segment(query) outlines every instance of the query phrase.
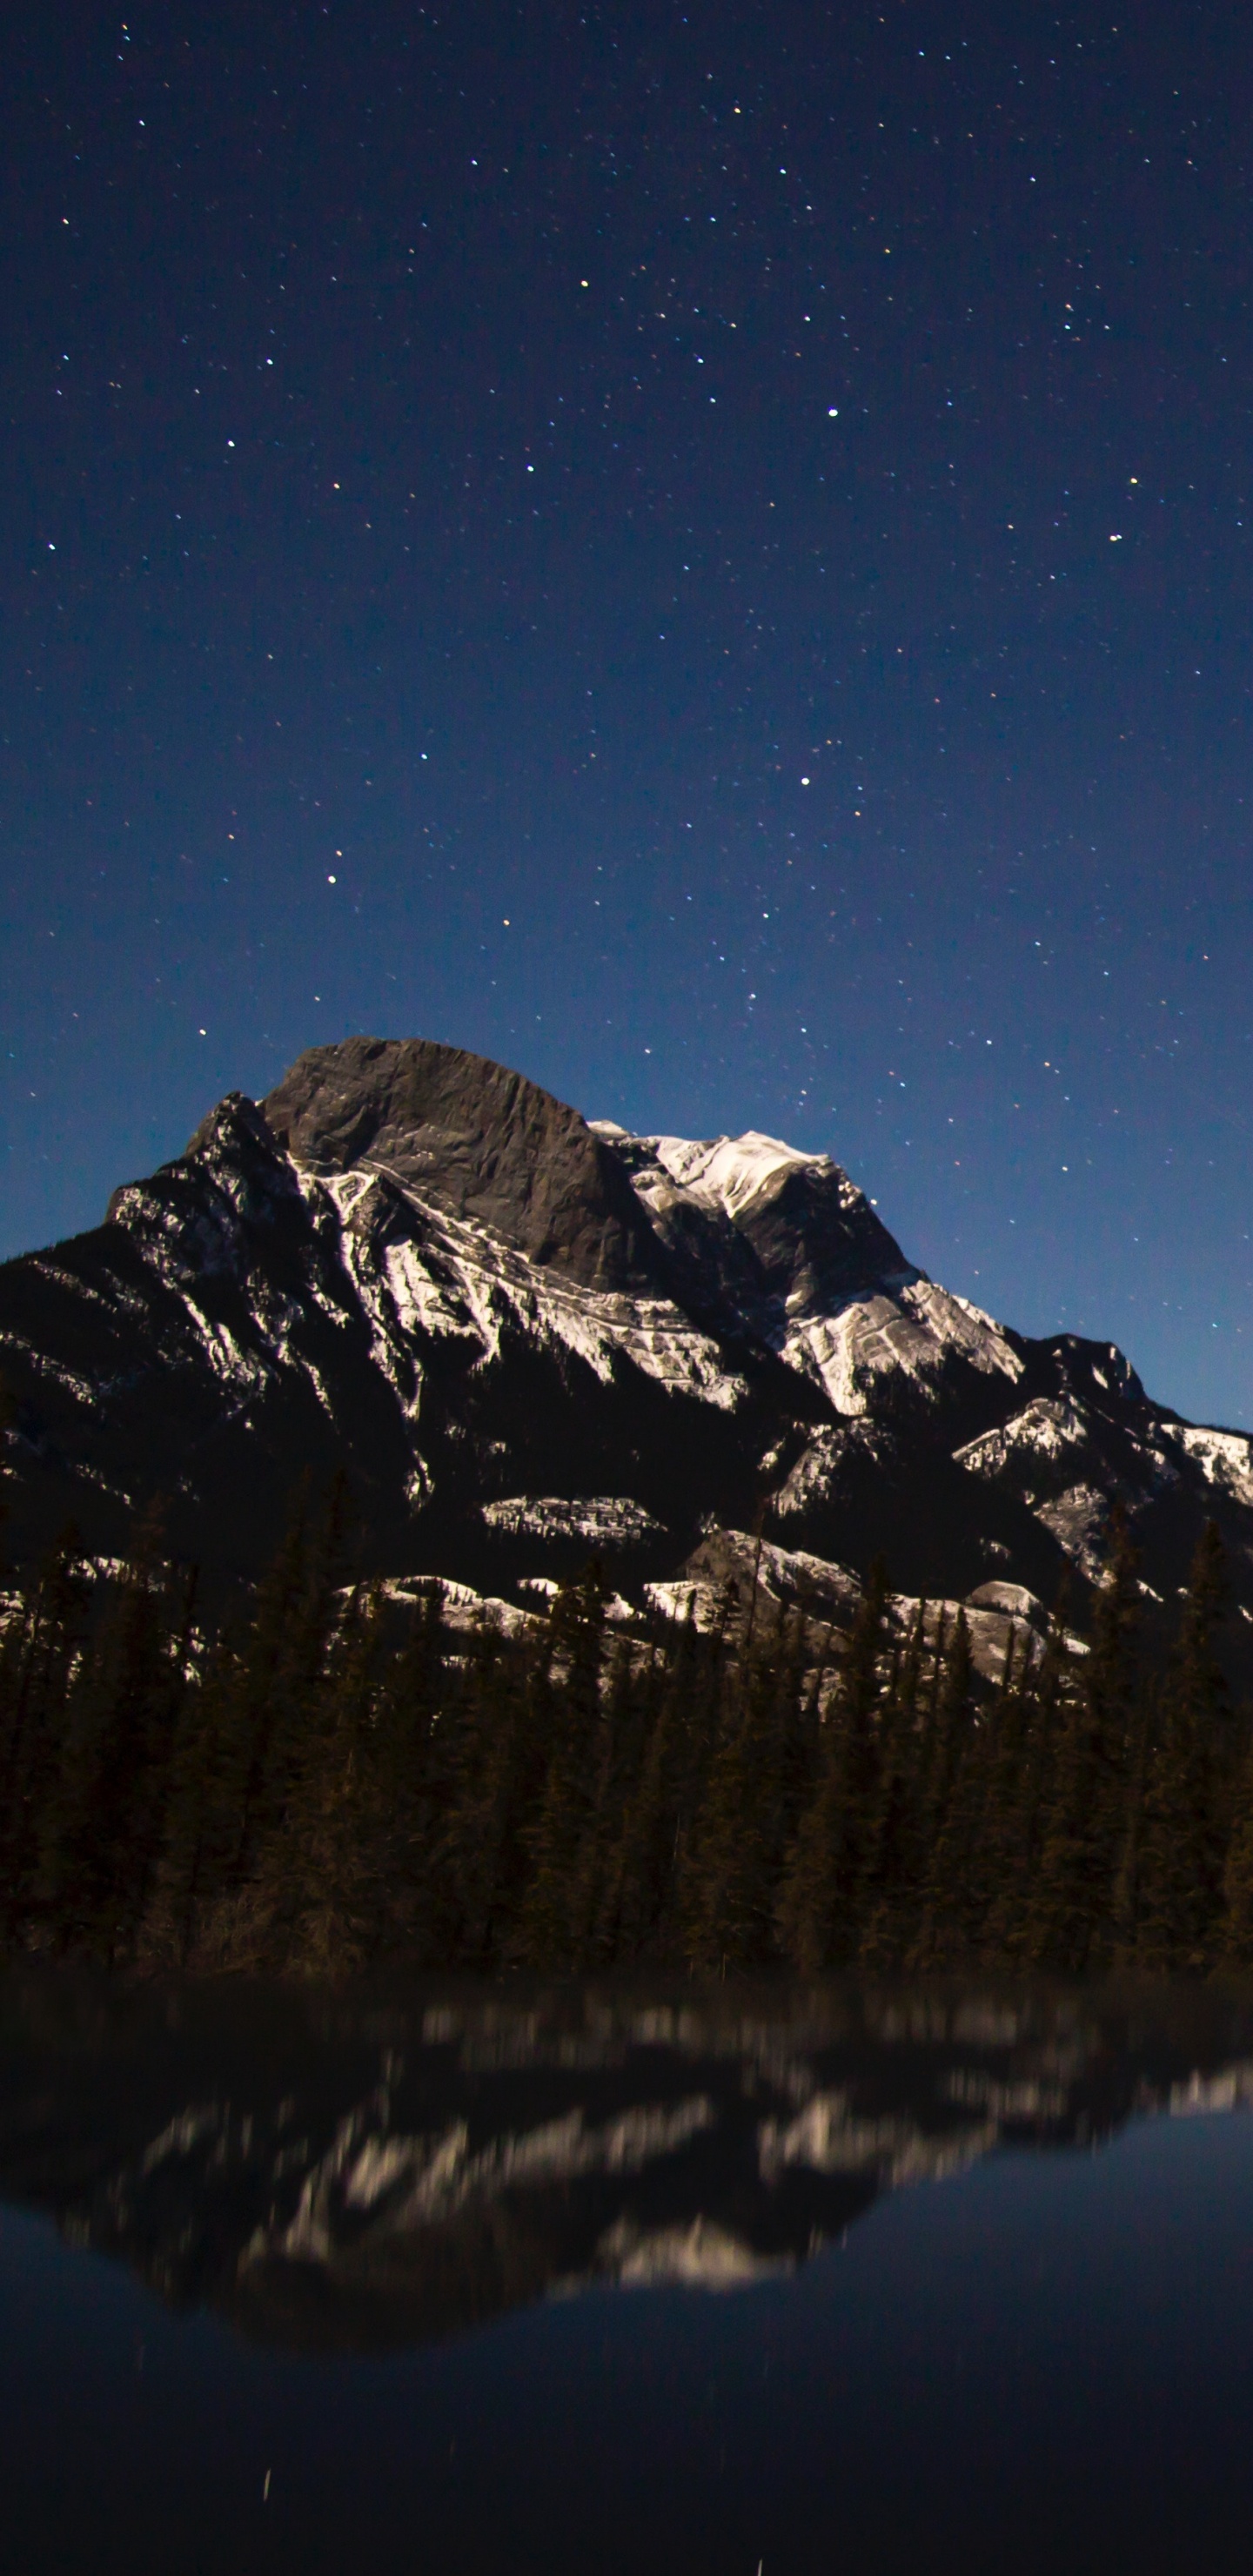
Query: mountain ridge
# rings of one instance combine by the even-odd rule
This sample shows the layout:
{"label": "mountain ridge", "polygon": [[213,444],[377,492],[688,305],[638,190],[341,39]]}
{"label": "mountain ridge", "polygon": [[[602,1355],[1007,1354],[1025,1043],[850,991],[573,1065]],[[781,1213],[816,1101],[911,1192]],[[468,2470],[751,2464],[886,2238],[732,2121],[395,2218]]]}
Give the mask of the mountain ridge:
{"label": "mountain ridge", "polygon": [[[1239,1431],[1190,1424],[1150,1398],[1114,1344],[1020,1334],[925,1276],[839,1165],[769,1138],[634,1137],[610,1121],[591,1121],[510,1069],[434,1041],[357,1038],[307,1051],[259,1104],[232,1093],[211,1110],[180,1157],[113,1193],[103,1226],[0,1266],[0,1370],[15,1403],[6,1437],[12,1553],[34,1555],[73,1517],[89,1547],[117,1552],[138,1512],[162,1495],[170,1547],[226,1574],[252,1574],[273,1551],[299,1480],[348,1477],[369,1562],[388,1572],[434,1571],[496,1590],[568,1569],[587,1544],[576,1506],[623,1506],[606,1551],[626,1588],[676,1576],[711,1529],[765,1526],[784,1549],[862,1571],[880,1548],[906,1590],[965,1594],[996,1578],[1050,1597],[1067,1569],[1081,1592],[1097,1576],[1112,1505],[1128,1513],[1151,1590],[1175,1591],[1204,1518],[1217,1517],[1232,1561],[1236,1603],[1253,1627],[1253,1444]],[[515,1508],[539,1496],[571,1507],[565,1530],[541,1540]]]}

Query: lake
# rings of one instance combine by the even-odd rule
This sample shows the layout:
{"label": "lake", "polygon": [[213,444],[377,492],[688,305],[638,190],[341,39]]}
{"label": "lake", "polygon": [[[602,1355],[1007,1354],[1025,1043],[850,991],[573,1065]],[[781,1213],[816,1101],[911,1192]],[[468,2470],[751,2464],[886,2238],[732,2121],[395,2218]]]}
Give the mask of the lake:
{"label": "lake", "polygon": [[1027,1986],[998,1980],[374,1985],[368,1991],[142,1986],[16,1970],[0,1986],[0,2556],[6,2576],[410,2569],[436,2576],[680,2576],[897,2576],[1246,2570],[1253,2545],[1253,1989]]}

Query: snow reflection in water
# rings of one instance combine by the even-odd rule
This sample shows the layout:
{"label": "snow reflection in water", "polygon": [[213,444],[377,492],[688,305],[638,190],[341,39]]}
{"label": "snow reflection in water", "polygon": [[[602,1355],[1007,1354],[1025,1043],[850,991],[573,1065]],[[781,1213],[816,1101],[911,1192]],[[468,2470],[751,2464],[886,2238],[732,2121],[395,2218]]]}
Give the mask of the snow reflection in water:
{"label": "snow reflection in water", "polygon": [[539,2299],[597,2285],[680,2284],[723,2292],[793,2273],[890,2191],[960,2173],[999,2146],[1082,2144],[1110,2136],[1135,2115],[1233,2112],[1253,2100],[1253,2004],[1241,1994],[851,1983],[650,1990],[592,1983],[551,1988],[400,1987],[351,1997],[204,1988],[145,1992],[55,1976],[13,1974],[3,1990],[0,2067],[0,2195],[53,2216],[66,2241],[123,2259],[167,2301],[216,2309],[253,2338],[319,2349],[391,2349],[453,2334]]}

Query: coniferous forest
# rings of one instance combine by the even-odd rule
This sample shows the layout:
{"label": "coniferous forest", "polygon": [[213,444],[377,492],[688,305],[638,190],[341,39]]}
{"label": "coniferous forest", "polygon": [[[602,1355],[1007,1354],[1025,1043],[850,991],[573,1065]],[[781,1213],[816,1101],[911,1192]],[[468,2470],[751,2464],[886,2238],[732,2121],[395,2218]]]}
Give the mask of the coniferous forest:
{"label": "coniferous forest", "polygon": [[267,1574],[249,1595],[207,1617],[194,1575],[167,1565],[157,1516],[140,1525],[128,1561],[100,1573],[68,1537],[29,1584],[10,1586],[0,1656],[0,1950],[134,1966],[342,1973],[385,1959],[438,1968],[570,1970],[651,1964],[714,1974],[747,1966],[936,1968],[958,1964],[1197,1971],[1253,1963],[1253,1755],[1248,1717],[1233,1706],[1219,1660],[1225,1577],[1217,1532],[1204,1534],[1172,1636],[1148,1631],[1133,1547],[1118,1524],[1085,1639],[1074,1638],[1061,1603],[1046,1633],[1012,1628],[999,1677],[976,1676],[963,1612],[921,1605],[903,1627],[876,1568],[850,1631],[727,1586],[711,1625],[678,1619],[615,1635],[602,1568],[592,1562],[520,1639],[491,1620],[452,1626],[437,1583],[402,1610],[387,1586],[354,1579],[337,1499],[320,1515],[298,1511]]}

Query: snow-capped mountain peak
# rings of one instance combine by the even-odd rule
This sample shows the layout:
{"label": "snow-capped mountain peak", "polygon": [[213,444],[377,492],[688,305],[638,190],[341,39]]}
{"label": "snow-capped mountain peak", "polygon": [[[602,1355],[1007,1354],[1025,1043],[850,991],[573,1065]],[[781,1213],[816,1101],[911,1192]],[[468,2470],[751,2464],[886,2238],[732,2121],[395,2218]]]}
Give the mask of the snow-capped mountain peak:
{"label": "snow-capped mountain peak", "polygon": [[719,1210],[735,1223],[752,1202],[776,1191],[791,1170],[808,1167],[835,1172],[829,1158],[808,1155],[760,1132],[751,1129],[740,1136],[701,1141],[666,1136],[637,1140],[651,1145],[659,1164],[696,1204]]}
{"label": "snow-capped mountain peak", "polygon": [[104,1226],[0,1268],[0,1370],[17,1404],[7,1446],[13,1552],[38,1551],[72,1517],[92,1550],[117,1555],[144,1503],[162,1494],[174,1551],[252,1572],[272,1554],[298,1482],[347,1474],[375,1563],[397,1578],[437,1572],[500,1596],[513,1581],[559,1575],[595,1543],[619,1587],[674,1581],[709,1528],[752,1530],[763,1507],[791,1553],[857,1569],[882,1549],[902,1591],[959,1597],[993,1578],[1051,1599],[1064,1560],[1095,1573],[1113,1498],[1129,1513],[1153,1585],[1176,1591],[1203,1518],[1218,1516],[1253,1611],[1253,1448],[1243,1434],[1187,1425],[1151,1402],[1120,1351],[1064,1335],[1031,1341],[925,1276],[839,1163],[756,1130],[698,1140],[590,1121],[505,1067],[428,1041],[358,1038],[309,1051],[260,1105],[233,1094],[206,1118],[183,1157],[116,1193]]}

